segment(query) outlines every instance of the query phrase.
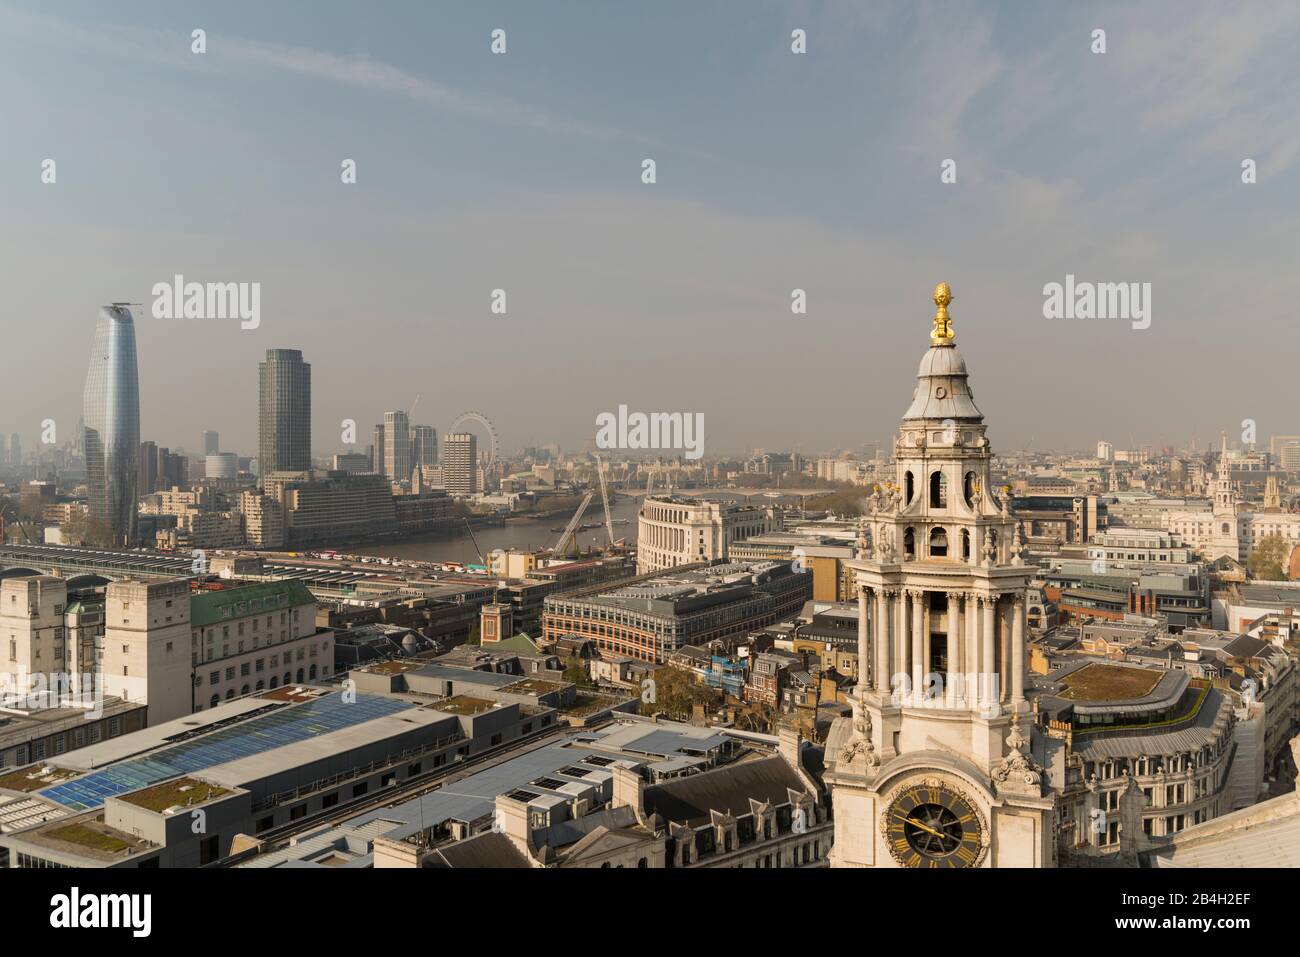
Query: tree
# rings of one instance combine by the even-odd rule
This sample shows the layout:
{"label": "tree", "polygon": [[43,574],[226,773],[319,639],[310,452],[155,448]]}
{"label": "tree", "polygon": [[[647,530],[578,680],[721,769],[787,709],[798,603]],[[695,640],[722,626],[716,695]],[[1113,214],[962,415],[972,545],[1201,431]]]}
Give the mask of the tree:
{"label": "tree", "polygon": [[691,717],[694,705],[698,703],[708,705],[714,703],[716,696],[712,690],[696,683],[694,675],[687,671],[666,665],[653,673],[653,700],[649,702],[643,701],[640,710],[646,713],[662,712],[675,719],[688,721]]}
{"label": "tree", "polygon": [[104,521],[91,518],[86,511],[73,511],[61,527],[65,541],[69,544],[97,547],[111,547],[114,543],[109,528]]}
{"label": "tree", "polygon": [[1285,568],[1290,549],[1288,542],[1280,535],[1267,535],[1258,542],[1248,558],[1247,565],[1252,576],[1258,579],[1274,581],[1284,580],[1286,576]]}
{"label": "tree", "polygon": [[571,656],[566,661],[566,665],[563,675],[564,679],[580,688],[591,688],[595,686],[591,678],[587,666],[583,660],[575,656]]}

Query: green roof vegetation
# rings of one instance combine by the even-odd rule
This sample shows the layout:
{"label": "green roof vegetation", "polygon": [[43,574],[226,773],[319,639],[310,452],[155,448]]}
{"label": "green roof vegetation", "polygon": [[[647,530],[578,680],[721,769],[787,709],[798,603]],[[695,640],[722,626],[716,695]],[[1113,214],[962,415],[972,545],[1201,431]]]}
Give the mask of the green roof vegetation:
{"label": "green roof vegetation", "polygon": [[558,690],[565,687],[566,682],[556,682],[533,677],[528,677],[507,686],[503,690],[515,693],[536,694],[544,694]]}
{"label": "green roof vegetation", "polygon": [[198,593],[191,597],[191,625],[199,628],[260,614],[269,613],[308,604],[314,604],[314,599],[306,585],[297,579],[254,584]]}
{"label": "green roof vegetation", "polygon": [[1059,697],[1071,700],[1088,701],[1130,700],[1143,698],[1154,689],[1165,673],[1158,670],[1100,663],[1087,665],[1060,680],[1064,688]]}
{"label": "green roof vegetation", "polygon": [[49,774],[42,773],[46,767],[41,764],[35,764],[0,776],[0,789],[28,792],[66,781],[78,776],[83,772],[60,768],[51,768]]}
{"label": "green roof vegetation", "polygon": [[50,838],[113,854],[127,850],[131,845],[128,841],[114,835],[88,826],[82,823],[73,823],[49,830],[45,833]]}
{"label": "green roof vegetation", "polygon": [[119,799],[133,805],[157,812],[176,806],[199,805],[209,800],[227,795],[231,792],[223,787],[194,779],[183,777],[124,795]]}
{"label": "green roof vegetation", "polygon": [[496,702],[490,700],[461,695],[453,697],[433,705],[436,710],[449,714],[462,715],[474,715],[493,708]]}
{"label": "green roof vegetation", "polygon": [[417,669],[429,662],[419,660],[398,659],[379,662],[365,667],[363,670],[369,673],[385,675],[394,675]]}
{"label": "green roof vegetation", "polygon": [[578,692],[575,697],[575,702],[573,706],[562,710],[564,714],[576,716],[585,716],[614,706],[620,703],[619,699],[608,696]]}

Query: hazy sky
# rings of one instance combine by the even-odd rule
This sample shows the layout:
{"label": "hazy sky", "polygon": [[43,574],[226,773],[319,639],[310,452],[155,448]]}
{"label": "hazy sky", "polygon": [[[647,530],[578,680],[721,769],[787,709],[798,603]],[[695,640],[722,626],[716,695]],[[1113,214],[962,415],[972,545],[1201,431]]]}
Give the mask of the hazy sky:
{"label": "hazy sky", "polygon": [[[421,399],[415,418],[443,430],[466,408],[488,414],[506,446],[591,440],[601,410],[703,412],[707,456],[757,447],[817,450],[886,441],[907,405],[928,334],[933,284],[952,283],[954,326],[996,449],[1207,439],[1254,417],[1261,435],[1300,433],[1295,387],[1300,366],[1300,4],[1056,4],[665,2],[372,3],[0,2],[0,367],[0,432],[19,431],[30,450],[46,417],[69,438],[78,416],[97,306],[113,300],[136,301],[143,438],[195,450],[202,429],[219,429],[226,450],[255,451],[257,364],[268,347],[302,348],[314,371],[314,452],[340,451],[339,421],[356,419],[362,446],[384,411]],[[152,286],[179,273],[194,281],[261,282],[261,324],[151,318]],[[1152,325],[1043,318],[1044,284],[1078,280],[1152,283]],[[808,315],[791,315],[791,289],[807,289]],[[508,316],[489,313],[494,288],[506,289]],[[807,54],[790,52],[792,29],[807,30]],[[507,54],[490,53],[492,29],[506,30]],[[207,53],[191,53],[192,29],[207,30]],[[657,184],[640,182],[645,157],[657,161]],[[339,181],[344,159],[357,161],[357,183]],[[1244,158],[1257,162],[1257,184],[1241,183]],[[57,161],[57,183],[40,182],[44,159]],[[1091,53],[1093,29],[1106,30],[1106,54]],[[946,158],[956,160],[957,183],[940,182]]]}

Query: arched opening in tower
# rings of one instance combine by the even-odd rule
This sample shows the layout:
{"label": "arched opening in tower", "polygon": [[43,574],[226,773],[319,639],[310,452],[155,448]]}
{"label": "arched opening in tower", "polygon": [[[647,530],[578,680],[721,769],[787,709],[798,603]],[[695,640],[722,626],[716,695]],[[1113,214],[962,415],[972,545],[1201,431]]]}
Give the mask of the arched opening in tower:
{"label": "arched opening in tower", "polygon": [[948,539],[946,529],[940,526],[931,530],[929,538],[929,555],[932,557],[946,557],[948,553]]}
{"label": "arched opening in tower", "polygon": [[946,508],[948,495],[947,478],[943,472],[937,470],[931,474],[930,485],[930,506],[936,508]]}

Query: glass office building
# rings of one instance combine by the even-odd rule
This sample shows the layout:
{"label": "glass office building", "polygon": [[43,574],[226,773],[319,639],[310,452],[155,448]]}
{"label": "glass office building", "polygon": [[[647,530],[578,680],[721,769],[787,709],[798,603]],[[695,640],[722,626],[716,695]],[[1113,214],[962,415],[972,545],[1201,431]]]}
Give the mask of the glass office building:
{"label": "glass office building", "polygon": [[101,307],[96,327],[83,399],[83,444],[87,470],[88,506],[92,537],[103,538],[106,545],[133,546],[137,539],[137,479],[140,438],[139,399],[136,345],[133,318],[128,308],[119,304]]}

